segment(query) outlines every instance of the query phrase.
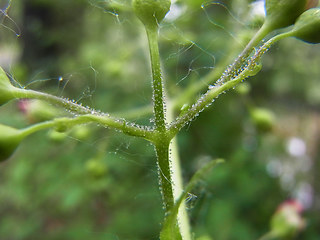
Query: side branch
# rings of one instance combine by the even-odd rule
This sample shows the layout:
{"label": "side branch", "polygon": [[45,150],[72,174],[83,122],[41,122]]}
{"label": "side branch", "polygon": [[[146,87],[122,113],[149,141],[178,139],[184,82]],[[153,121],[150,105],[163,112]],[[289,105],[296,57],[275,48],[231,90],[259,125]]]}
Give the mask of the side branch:
{"label": "side branch", "polygon": [[107,116],[99,116],[88,114],[84,115],[81,115],[73,118],[63,117],[52,120],[39,123],[26,128],[22,131],[27,135],[43,129],[54,127],[65,129],[71,128],[77,125],[91,123],[96,123],[108,128],[119,130],[125,134],[138,137],[141,137],[151,141],[153,135],[151,131],[145,129],[141,126],[134,125],[130,123],[128,123],[124,120],[115,119]]}
{"label": "side branch", "polygon": [[207,107],[221,94],[234,87],[248,77],[256,75],[260,71],[261,67],[260,60],[263,54],[267,52],[271,45],[279,40],[289,36],[286,32],[282,34],[278,35],[271,39],[267,42],[249,59],[247,64],[244,69],[230,80],[226,82],[222,82],[222,79],[224,79],[224,74],[218,81],[222,85],[218,84],[209,88],[209,90],[199,98],[195,104],[193,104],[191,108],[182,115],[178,117],[175,121],[171,123],[169,130],[171,136],[174,137],[179,131],[183,127],[189,122],[193,120],[196,117]]}
{"label": "side branch", "polygon": [[59,106],[65,109],[70,111],[71,113],[78,114],[91,114],[106,115],[103,113],[97,112],[97,111],[81,105],[73,101],[68,99],[62,98],[49,94],[36,91],[27,89],[23,89],[15,88],[15,98],[20,99],[24,98],[35,99],[43,100],[52,104],[55,105]]}

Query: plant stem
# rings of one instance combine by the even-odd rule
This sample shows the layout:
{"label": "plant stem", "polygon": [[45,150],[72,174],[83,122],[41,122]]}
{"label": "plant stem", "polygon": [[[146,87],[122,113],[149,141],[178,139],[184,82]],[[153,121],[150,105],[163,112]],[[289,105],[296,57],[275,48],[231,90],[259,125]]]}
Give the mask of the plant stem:
{"label": "plant stem", "polygon": [[146,129],[142,126],[136,125],[138,124],[133,124],[123,119],[112,117],[109,114],[100,112],[83,106],[76,103],[70,100],[57,97],[46,93],[38,92],[33,90],[14,88],[14,94],[17,99],[26,98],[37,99],[42,100],[61,107],[73,113],[80,115],[80,116],[73,118],[62,118],[69,122],[78,119],[86,120],[84,122],[96,122],[107,127],[113,128],[119,130],[128,135],[140,137],[144,138],[148,140],[152,141],[153,137],[150,131]]}
{"label": "plant stem", "polygon": [[35,124],[22,130],[24,136],[26,136],[43,129],[60,126],[66,126],[68,129],[76,125],[91,123],[95,122],[101,125],[109,128],[113,128],[119,130],[128,135],[145,138],[146,140],[152,141],[154,137],[152,132],[129,124],[123,120],[122,121],[116,120],[106,116],[99,116],[87,114],[88,115],[81,115],[77,117],[71,118],[64,117],[55,119],[50,121],[40,122],[42,123]]}
{"label": "plant stem", "polygon": [[[268,25],[264,25],[256,34],[243,51],[229,68],[225,72],[220,78],[217,82],[218,84],[210,89],[198,99],[196,103],[185,113],[177,118],[176,121],[172,122],[169,131],[170,135],[176,135],[179,131],[185,124],[193,119],[209,105],[213,102],[214,98],[216,98],[222,93],[234,87],[249,76],[253,76],[257,74],[254,70],[254,68],[260,60],[263,54],[270,48],[272,44],[284,38],[292,36],[293,34],[292,32],[288,32],[277,35],[262,45],[256,53],[249,60],[248,58],[253,49],[254,46],[258,44],[269,31]],[[240,71],[233,75],[233,73],[236,69],[241,67],[246,61],[248,66],[245,66],[245,69]]]}
{"label": "plant stem", "polygon": [[61,98],[56,96],[45,93],[27,89],[20,89],[16,88],[15,95],[16,98],[19,99],[23,98],[44,100],[45,101],[58,106],[62,107],[67,110],[68,110],[73,113],[80,114],[89,114],[104,115],[104,114],[89,108],[76,103],[76,102],[72,101],[68,99]]}
{"label": "plant stem", "polygon": [[[217,66],[205,76],[198,81],[190,85],[190,86],[177,96],[175,96],[171,102],[173,110],[178,110],[184,103],[189,103],[192,98],[201,90],[208,86],[208,84],[211,84],[219,78],[224,72],[227,65],[232,59],[229,57],[223,61],[219,62]],[[236,61],[240,62],[240,59],[246,55],[248,56],[253,49],[269,32],[269,29],[266,25],[260,28],[260,29],[246,46],[242,53],[237,57]],[[118,116],[125,117],[130,119],[135,118],[138,116],[151,114],[152,108],[150,105],[147,105],[130,111],[122,112],[115,114]]]}
{"label": "plant stem", "polygon": [[158,133],[154,143],[156,151],[159,169],[160,184],[161,190],[163,197],[164,207],[167,214],[170,210],[174,204],[173,190],[172,189],[171,173],[169,157],[169,144],[171,139],[168,139],[166,135],[166,128],[164,106],[164,92],[161,74],[160,62],[160,58],[158,44],[158,28],[154,27],[146,26],[146,31],[148,39],[150,55],[152,72],[153,100],[155,123],[156,132]]}
{"label": "plant stem", "polygon": [[171,170],[169,158],[169,142],[171,141],[164,140],[162,136],[159,137],[161,138],[155,146],[156,153],[158,161],[158,167],[160,182],[160,188],[162,195],[165,212],[165,214],[168,214],[172,208],[174,204],[174,200],[171,175]]}
{"label": "plant stem", "polygon": [[158,44],[158,27],[146,27],[146,30],[148,39],[149,47],[151,62],[152,73],[153,97],[153,102],[155,122],[156,130],[163,132],[166,130],[165,120],[164,99],[164,91],[161,74],[160,61],[159,51]]}
{"label": "plant stem", "polygon": [[[173,194],[175,202],[176,203],[182,194],[184,189],[182,176],[181,169],[181,162],[180,160],[177,139],[175,136],[171,141],[170,146],[171,155],[170,156],[170,162],[172,173],[172,182]],[[191,240],[191,233],[188,214],[186,210],[186,206],[184,200],[180,205],[178,214],[177,216],[177,220],[182,237],[183,240]],[[174,107],[169,101],[168,106],[168,120],[170,123],[173,119],[174,113]]]}
{"label": "plant stem", "polygon": [[170,135],[171,135],[175,136],[184,125],[195,118],[201,112],[209,105],[213,102],[213,100],[226,91],[234,87],[249,76],[250,76],[251,69],[247,68],[237,76],[233,79],[226,82],[220,86],[215,87],[208,90],[205,94],[201,96],[198,100],[186,113],[181,116],[178,117],[171,125],[169,129]]}
{"label": "plant stem", "polygon": [[226,69],[224,73],[221,77],[217,82],[218,83],[223,83],[232,79],[232,78],[235,74],[242,66],[246,61],[249,56],[253,50],[263,39],[266,35],[270,33],[271,29],[268,25],[269,24],[263,24],[261,28],[256,33],[240,54],[230,66]]}
{"label": "plant stem", "polygon": [[55,126],[55,122],[53,121],[48,121],[39,123],[36,124],[23,129],[21,129],[21,133],[23,137],[25,137],[31,134],[44,129],[50,128]]}
{"label": "plant stem", "polygon": [[[155,129],[154,133],[156,137],[154,139],[153,144],[154,142],[157,158],[158,170],[160,183],[160,187],[162,196],[165,215],[168,215],[173,208],[175,201],[174,192],[174,188],[175,184],[172,180],[172,171],[177,169],[173,169],[170,161],[169,148],[170,142],[172,138],[168,138],[166,126],[165,104],[164,99],[164,90],[161,73],[160,60],[159,50],[158,43],[158,26],[154,27],[150,26],[145,26],[148,39],[151,63],[152,73],[153,101],[153,106],[155,122]],[[179,240],[181,237],[180,230],[177,225],[177,233],[179,236]],[[178,177],[181,180],[180,172]]]}

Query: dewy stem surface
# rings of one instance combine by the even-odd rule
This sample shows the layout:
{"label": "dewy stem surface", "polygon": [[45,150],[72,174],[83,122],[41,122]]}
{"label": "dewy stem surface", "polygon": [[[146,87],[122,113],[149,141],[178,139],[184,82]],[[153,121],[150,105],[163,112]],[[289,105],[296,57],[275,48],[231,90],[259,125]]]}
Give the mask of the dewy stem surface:
{"label": "dewy stem surface", "polygon": [[35,91],[26,89],[17,89],[14,96],[17,98],[24,98],[37,99],[45,101],[54,105],[60,106],[69,111],[79,116],[75,118],[68,118],[73,120],[71,121],[75,121],[75,119],[81,119],[87,122],[95,122],[109,128],[119,130],[128,135],[145,138],[150,141],[153,139],[151,132],[140,126],[136,124],[133,124],[123,119],[113,117],[106,113],[102,113],[78,104],[72,101],[54,96],[49,94]]}
{"label": "dewy stem surface", "polygon": [[166,131],[164,105],[164,92],[161,74],[160,61],[159,51],[158,44],[158,27],[146,27],[146,29],[149,45],[150,56],[151,60],[152,74],[153,98],[154,111],[155,125],[158,136],[154,142],[156,151],[159,169],[160,184],[165,210],[167,213],[171,209],[174,204],[174,200],[171,177],[171,173],[169,155],[169,144],[171,139],[166,138]]}
{"label": "dewy stem surface", "polygon": [[270,33],[271,29],[267,24],[264,24],[259,30],[253,37],[240,54],[225,72],[225,74],[220,78],[220,82],[224,83],[225,82],[230,80],[229,78],[231,77],[233,72],[238,70],[239,69],[240,69],[256,46],[261,42],[266,35]]}
{"label": "dewy stem surface", "polygon": [[[174,205],[175,199],[173,189],[175,183],[172,180],[172,171],[169,153],[169,148],[170,142],[172,138],[168,137],[168,131],[166,128],[166,121],[163,83],[161,74],[160,59],[158,43],[158,26],[153,27],[145,26],[147,34],[151,61],[152,75],[153,97],[153,103],[155,123],[155,132],[156,136],[153,142],[154,143],[157,157],[158,170],[159,176],[161,193],[162,195],[164,208],[166,215],[170,213]],[[181,238],[180,231],[176,225],[178,233],[180,240]]]}
{"label": "dewy stem surface", "polygon": [[158,27],[147,27],[146,30],[148,38],[149,48],[151,61],[152,75],[153,97],[153,102],[155,122],[156,130],[163,132],[166,130],[165,120],[164,99],[164,92],[162,78],[161,74],[160,61],[158,42]]}
{"label": "dewy stem surface", "polygon": [[[249,76],[249,71],[243,71],[240,75],[237,70],[242,68],[242,65],[244,65],[248,59],[251,53],[254,49],[271,30],[268,25],[263,25],[246,46],[244,49],[231,65],[227,68],[217,82],[219,84],[213,89],[209,90],[201,97],[197,101],[186,113],[176,119],[171,125],[169,129],[169,133],[174,136],[186,123],[191,121],[196,116],[208,105],[212,102],[214,98],[218,97],[223,92],[233,87],[244,79]],[[233,73],[237,72],[236,74]]]}
{"label": "dewy stem surface", "polygon": [[161,140],[159,140],[159,142],[155,147],[158,161],[160,184],[161,191],[163,199],[163,202],[166,214],[171,210],[174,204],[174,199],[172,185],[171,173],[171,169],[169,157],[169,141]]}
{"label": "dewy stem surface", "polygon": [[73,113],[78,114],[90,114],[94,113],[98,114],[99,113],[89,108],[85,107],[67,99],[62,98],[52,95],[49,94],[36,91],[27,89],[17,89],[15,96],[17,98],[26,98],[43,100],[52,104],[62,107],[67,110],[68,110]]}
{"label": "dewy stem surface", "polygon": [[[172,189],[175,202],[178,200],[183,192],[184,186],[183,188],[183,183],[181,167],[181,161],[180,161],[178,145],[176,136],[170,141],[170,153],[171,179],[173,184]],[[178,225],[183,240],[192,240],[190,227],[188,214],[186,208],[185,202],[182,202],[178,210],[179,210],[177,217]],[[169,101],[167,112],[168,121],[171,122],[173,119],[174,113],[174,109],[171,103]]]}

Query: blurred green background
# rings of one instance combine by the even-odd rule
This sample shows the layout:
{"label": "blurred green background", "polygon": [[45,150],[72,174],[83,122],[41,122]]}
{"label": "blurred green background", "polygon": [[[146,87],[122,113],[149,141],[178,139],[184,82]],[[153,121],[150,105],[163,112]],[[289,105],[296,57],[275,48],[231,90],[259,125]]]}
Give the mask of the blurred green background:
{"label": "blurred green background", "polygon": [[[320,238],[320,153],[318,149],[320,142],[320,46],[307,44],[295,39],[285,39],[271,49],[263,58],[263,70],[239,88],[219,97],[210,108],[205,111],[178,135],[178,140],[184,178],[186,182],[199,167],[212,158],[221,157],[226,159],[226,163],[217,167],[207,179],[199,184],[187,202],[188,210],[195,237],[216,240],[257,239],[269,230],[270,220],[278,205],[288,199],[297,199],[303,204],[306,227],[295,239],[315,240]],[[50,131],[40,132],[28,138],[9,160],[0,164],[0,240],[66,240],[74,239],[147,240],[158,239],[163,214],[153,147],[145,141],[123,135],[114,131],[89,125],[73,130],[67,134]],[[150,73],[146,37],[142,27],[131,11],[129,0],[108,1],[90,0],[36,0],[16,1],[0,0],[0,65],[23,86],[69,98],[104,111],[130,117],[132,121],[151,125],[152,116],[140,110],[151,103]],[[202,83],[202,78],[226,59],[235,57],[262,21],[256,3],[246,0],[221,1],[219,5],[212,2],[202,5],[202,0],[174,1],[171,13],[161,27],[160,47],[164,75],[169,96],[174,97],[194,82]],[[0,123],[22,128],[38,120],[41,116],[21,112],[21,102],[13,101],[0,108]],[[259,109],[267,112],[268,122],[262,122],[253,115]]]}

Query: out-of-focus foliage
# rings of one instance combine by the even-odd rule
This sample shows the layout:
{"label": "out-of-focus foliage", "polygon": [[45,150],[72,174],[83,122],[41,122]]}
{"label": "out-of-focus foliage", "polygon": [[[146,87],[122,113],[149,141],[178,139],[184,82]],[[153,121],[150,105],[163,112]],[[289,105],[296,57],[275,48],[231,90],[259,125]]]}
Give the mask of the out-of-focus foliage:
{"label": "out-of-focus foliage", "polygon": [[[319,114],[320,92],[320,47],[291,38],[282,41],[271,49],[263,58],[263,68],[257,76],[249,80],[251,91],[245,96],[234,91],[222,96],[208,109],[178,135],[178,139],[184,176],[187,181],[197,169],[210,159],[218,157],[226,159],[226,163],[220,166],[190,194],[187,203],[195,236],[205,239],[256,239],[268,231],[271,217],[279,204],[289,198],[298,198],[305,206],[306,227],[296,239],[315,240],[320,234],[319,200],[320,160],[319,154],[320,118]],[[69,239],[114,239],[143,240],[158,239],[162,218],[161,203],[153,148],[144,141],[127,137],[115,132],[87,125],[90,134],[80,136],[73,133],[42,132],[29,137],[10,160],[0,165],[0,239],[6,240]],[[105,111],[125,114],[130,110],[151,104],[151,84],[146,39],[142,27],[130,10],[130,1],[62,0],[30,0],[26,1],[13,1],[8,11],[10,18],[0,15],[0,63],[21,85],[68,97]],[[201,1],[188,1],[173,2],[172,13],[162,24],[160,48],[165,78],[169,96],[175,96],[193,82],[201,82],[201,78],[214,69],[219,62],[231,60],[237,55],[261,22],[261,16],[252,17],[251,1],[236,0],[205,4]],[[11,102],[1,108],[0,121],[17,128],[27,126],[29,119],[17,108],[17,102]],[[276,117],[268,132],[260,132],[250,116],[250,111],[259,107],[269,109]],[[140,118],[137,113],[133,121],[149,122],[150,115]],[[4,1],[0,6],[5,12],[8,1]]]}

